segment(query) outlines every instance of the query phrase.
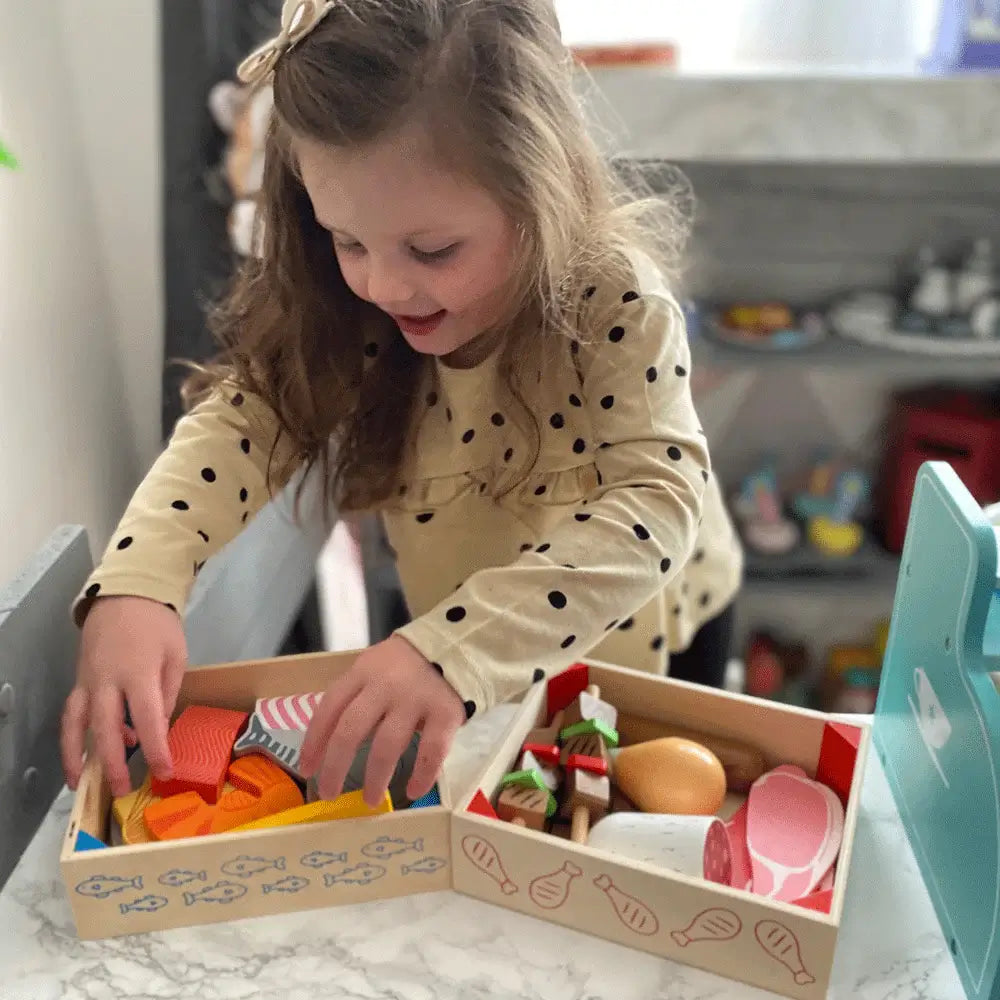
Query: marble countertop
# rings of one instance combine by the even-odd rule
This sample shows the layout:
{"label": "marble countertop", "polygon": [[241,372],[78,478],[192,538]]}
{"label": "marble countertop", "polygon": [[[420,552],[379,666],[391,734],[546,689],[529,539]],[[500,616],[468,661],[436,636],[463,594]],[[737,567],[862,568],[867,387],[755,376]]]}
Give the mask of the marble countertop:
{"label": "marble countertop", "polygon": [[[767,1000],[772,994],[448,892],[97,942],[78,941],[58,868],[58,854],[72,801],[63,791],[0,897],[0,999],[8,1000],[216,1000],[351,998],[362,1000],[487,1000],[494,997],[542,1000]],[[962,1000],[963,993],[875,754],[870,756],[830,997],[834,1000]],[[502,707],[473,722],[461,733],[453,752],[455,784],[471,782],[509,711]]]}
{"label": "marble countertop", "polygon": [[578,85],[601,141],[620,155],[679,161],[814,163],[995,164],[1000,158],[1000,74],[952,77],[816,76],[795,75],[723,77],[691,76],[650,68],[597,68],[579,76]]}

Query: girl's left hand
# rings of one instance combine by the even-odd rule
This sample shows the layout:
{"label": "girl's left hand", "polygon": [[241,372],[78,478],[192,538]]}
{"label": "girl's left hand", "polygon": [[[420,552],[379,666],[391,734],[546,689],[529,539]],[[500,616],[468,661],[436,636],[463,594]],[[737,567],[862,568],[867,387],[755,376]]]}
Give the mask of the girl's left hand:
{"label": "girl's left hand", "polygon": [[346,777],[363,742],[371,735],[364,785],[364,801],[373,809],[383,798],[396,767],[416,731],[420,733],[419,750],[406,790],[411,801],[428,793],[437,779],[456,732],[467,719],[462,699],[431,664],[402,637],[394,635],[362,652],[348,671],[331,683],[317,706],[305,738],[300,759],[301,772],[308,778],[318,773],[319,794],[326,800],[340,795]]}

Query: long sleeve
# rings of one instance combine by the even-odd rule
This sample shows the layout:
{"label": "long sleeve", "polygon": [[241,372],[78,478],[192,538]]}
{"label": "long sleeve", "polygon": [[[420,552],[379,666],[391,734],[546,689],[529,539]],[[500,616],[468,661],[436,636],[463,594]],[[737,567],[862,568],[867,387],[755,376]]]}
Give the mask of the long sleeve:
{"label": "long sleeve", "polygon": [[206,561],[232,540],[269,501],[268,472],[273,450],[278,469],[288,457],[288,437],[278,434],[278,421],[272,410],[258,397],[229,386],[212,394],[178,422],[170,441],[135,491],[98,565],[81,590],[71,609],[75,622],[81,624],[94,597],[128,595],[153,599],[182,612],[198,573]]}
{"label": "long sleeve", "polygon": [[690,354],[681,310],[670,296],[629,294],[596,325],[593,339],[574,352],[581,384],[576,404],[592,438],[566,442],[576,454],[592,453],[597,472],[595,488],[553,526],[543,541],[507,565],[476,571],[457,591],[398,631],[440,669],[462,697],[469,713],[508,699],[542,677],[557,672],[594,647],[604,635],[672,582],[693,553],[711,462],[690,393]]}

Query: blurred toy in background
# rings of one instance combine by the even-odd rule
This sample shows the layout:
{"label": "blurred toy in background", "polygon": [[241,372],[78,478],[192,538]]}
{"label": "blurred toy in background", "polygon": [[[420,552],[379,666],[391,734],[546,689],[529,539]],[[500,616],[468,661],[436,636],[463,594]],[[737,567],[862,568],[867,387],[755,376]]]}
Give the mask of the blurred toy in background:
{"label": "blurred toy in background", "polygon": [[775,303],[737,303],[711,313],[711,320],[705,324],[706,331],[720,341],[737,346],[768,350],[792,350],[810,346],[822,340],[827,334],[827,324],[820,312],[808,310],[797,313],[787,304]]}
{"label": "blurred toy in background", "polygon": [[801,533],[798,525],[784,514],[774,460],[764,459],[755,471],[745,478],[739,493],[732,503],[733,513],[739,524],[741,533],[747,545],[761,554],[781,554],[792,550],[799,544]]}
{"label": "blurred toy in background", "polygon": [[211,89],[208,102],[213,119],[217,125],[229,138],[222,162],[207,181],[216,200],[229,205],[227,227],[233,249],[242,257],[250,256],[252,249],[253,228],[264,169],[264,143],[273,105],[273,94],[270,87],[251,88],[229,81],[221,81]]}
{"label": "blurred toy in background", "polygon": [[863,526],[856,518],[860,508],[870,497],[870,479],[864,472],[856,468],[849,468],[839,474],[834,485],[827,510],[814,513],[807,523],[807,533],[810,543],[825,555],[832,557],[844,557],[852,555],[861,547],[865,536]]}
{"label": "blurred toy in background", "polygon": [[747,695],[803,706],[809,704],[809,653],[804,643],[786,641],[770,630],[757,630],[750,635],[746,653],[744,690]]}
{"label": "blurred toy in background", "polygon": [[877,698],[882,665],[888,640],[889,622],[886,618],[875,623],[870,643],[837,645],[830,648],[819,692],[819,707],[826,712],[870,714],[874,711]]}
{"label": "blurred toy in background", "polygon": [[989,238],[977,238],[957,260],[948,261],[931,245],[920,247],[911,273],[903,279],[898,293],[868,290],[859,290],[840,297],[826,313],[831,330],[845,338],[904,351],[943,355],[956,354],[993,357],[1000,354],[1000,283],[996,258]]}
{"label": "blurred toy in background", "polygon": [[0,167],[5,167],[10,169],[14,169],[18,166],[17,161],[13,155],[4,145],[2,141],[0,141]]}

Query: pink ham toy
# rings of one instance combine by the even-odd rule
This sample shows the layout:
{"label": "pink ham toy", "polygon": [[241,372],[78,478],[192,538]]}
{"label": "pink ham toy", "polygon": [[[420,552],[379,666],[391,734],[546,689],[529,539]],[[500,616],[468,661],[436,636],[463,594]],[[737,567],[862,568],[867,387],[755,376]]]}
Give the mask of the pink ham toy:
{"label": "pink ham toy", "polygon": [[746,813],[747,845],[752,867],[754,893],[784,902],[791,902],[807,895],[817,887],[836,860],[843,834],[844,810],[839,797],[828,787],[807,777],[800,767],[784,764],[764,774],[751,786]]}

